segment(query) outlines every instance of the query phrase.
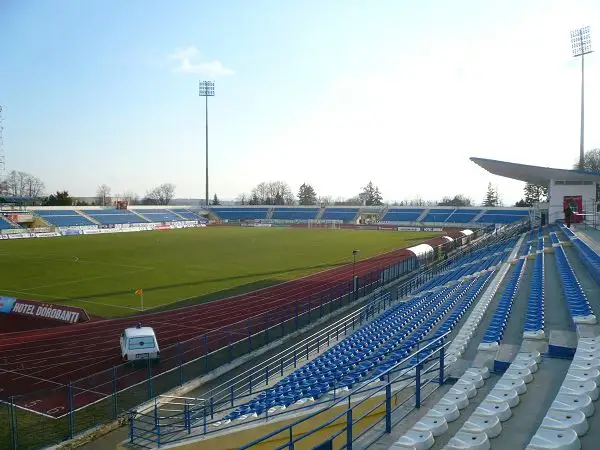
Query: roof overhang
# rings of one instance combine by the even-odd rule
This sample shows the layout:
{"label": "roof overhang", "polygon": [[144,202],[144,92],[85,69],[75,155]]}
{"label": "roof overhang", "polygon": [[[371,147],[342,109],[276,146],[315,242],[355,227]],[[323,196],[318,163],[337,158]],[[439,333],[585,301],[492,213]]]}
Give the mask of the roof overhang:
{"label": "roof overhang", "polygon": [[551,180],[572,181],[590,181],[600,183],[600,173],[576,170],[561,169],[521,164],[490,159],[471,157],[472,161],[487,171],[493,174],[538,185],[549,185]]}

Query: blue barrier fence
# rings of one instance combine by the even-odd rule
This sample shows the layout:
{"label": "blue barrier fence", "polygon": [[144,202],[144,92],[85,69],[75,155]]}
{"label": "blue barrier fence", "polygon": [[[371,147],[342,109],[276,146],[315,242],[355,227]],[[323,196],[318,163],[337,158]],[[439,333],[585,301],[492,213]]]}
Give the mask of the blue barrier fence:
{"label": "blue barrier fence", "polygon": [[[333,388],[333,398],[321,401],[309,402],[292,410],[294,414],[308,412],[307,416],[297,420],[242,447],[248,449],[271,440],[278,440],[287,435],[287,441],[273,449],[292,449],[301,441],[342,419],[346,419],[342,429],[331,434],[326,440],[333,441],[340,439],[346,443],[336,443],[335,448],[352,448],[352,443],[360,439],[376,440],[385,432],[389,433],[392,426],[401,420],[414,408],[418,408],[429,393],[424,395],[423,389],[431,383],[441,385],[445,382],[444,363],[445,348],[450,344],[447,340],[450,331],[441,336],[422,340],[418,349],[378,376],[384,383],[375,387],[369,386],[372,380],[361,383],[347,392]],[[237,424],[223,425],[217,414],[212,410],[213,406],[209,399],[172,398],[167,407],[161,408],[157,401],[153,407],[144,412],[132,411],[129,424],[129,442],[140,447],[154,448],[188,439],[190,435],[207,436],[237,427]],[[259,424],[278,419],[290,411],[282,411],[269,414],[268,409],[263,417],[244,420],[243,425]],[[320,425],[308,432],[298,435],[294,431],[303,422],[325,420]],[[393,404],[392,397],[399,398],[402,390],[407,387],[415,390]],[[331,418],[322,419],[323,415],[334,407],[343,408]],[[371,415],[381,406],[385,409],[381,418],[372,419]],[[385,430],[379,433],[374,429],[385,420]],[[352,412],[364,409],[368,401],[367,410],[353,416]],[[399,408],[404,408],[402,414],[391,417]],[[353,433],[354,428],[361,428],[360,433]],[[368,422],[367,426],[359,426],[361,421]],[[413,407],[405,408],[413,400]],[[258,391],[253,394],[257,395],[262,391]]]}

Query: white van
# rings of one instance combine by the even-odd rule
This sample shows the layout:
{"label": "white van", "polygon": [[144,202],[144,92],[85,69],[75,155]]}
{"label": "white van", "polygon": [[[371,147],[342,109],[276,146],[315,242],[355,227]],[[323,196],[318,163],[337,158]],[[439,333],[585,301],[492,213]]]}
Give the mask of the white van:
{"label": "white van", "polygon": [[153,359],[158,359],[160,354],[158,343],[154,331],[151,327],[142,327],[139,325],[135,327],[125,329],[122,333],[120,339],[121,352],[123,361],[129,361]]}

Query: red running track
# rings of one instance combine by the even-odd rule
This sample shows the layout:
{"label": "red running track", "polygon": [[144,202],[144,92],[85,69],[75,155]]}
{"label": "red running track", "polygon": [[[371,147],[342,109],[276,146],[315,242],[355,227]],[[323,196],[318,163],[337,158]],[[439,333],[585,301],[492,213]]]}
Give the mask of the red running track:
{"label": "red running track", "polygon": [[[161,360],[153,368],[153,373],[158,374],[176,367],[180,361],[190,361],[227,345],[230,340],[234,342],[262,330],[294,315],[319,306],[321,299],[333,299],[350,291],[354,267],[350,264],[253,292],[208,303],[161,312],[144,314],[122,319],[102,320],[63,327],[3,335],[0,345],[0,399],[8,400],[12,396],[17,396],[15,403],[19,406],[52,416],[62,416],[69,408],[66,385],[73,381],[73,408],[77,409],[112,393],[114,374],[118,380],[117,391],[138,383],[147,378],[147,369],[135,369],[121,364],[119,344],[121,330],[138,322],[154,328],[161,348]],[[355,263],[356,274],[367,282],[378,279],[382,270],[414,255],[408,250],[400,249]],[[439,245],[441,237],[425,241],[433,245]]]}

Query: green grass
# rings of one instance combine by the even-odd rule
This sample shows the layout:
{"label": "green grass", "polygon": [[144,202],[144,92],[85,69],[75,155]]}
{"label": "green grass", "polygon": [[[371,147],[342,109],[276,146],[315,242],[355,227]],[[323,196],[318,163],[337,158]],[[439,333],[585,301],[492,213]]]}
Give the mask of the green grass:
{"label": "green grass", "polygon": [[210,300],[267,286],[351,262],[353,249],[360,249],[360,259],[398,248],[409,246],[436,235],[436,233],[277,228],[209,227],[198,229],[110,234],[41,239],[3,241],[0,247],[0,272],[3,276],[0,294],[22,298],[84,307],[90,314],[105,317],[123,316],[136,313],[140,307],[140,299],[134,295],[135,288],[144,288],[144,308],[164,308]]}

